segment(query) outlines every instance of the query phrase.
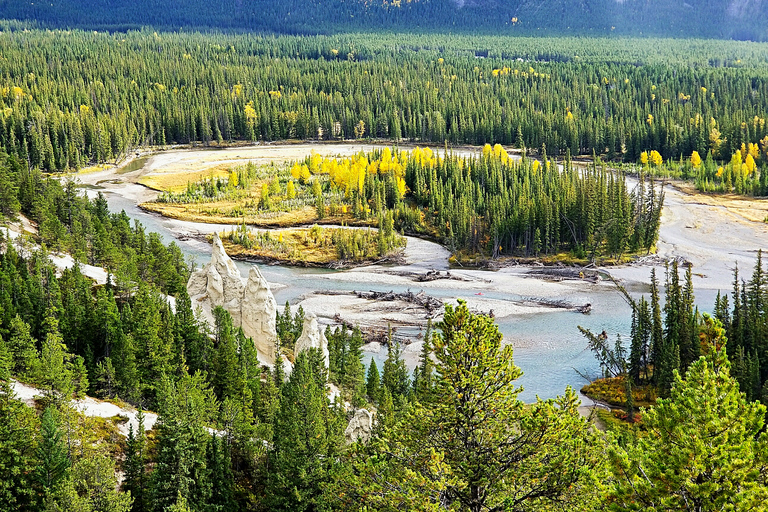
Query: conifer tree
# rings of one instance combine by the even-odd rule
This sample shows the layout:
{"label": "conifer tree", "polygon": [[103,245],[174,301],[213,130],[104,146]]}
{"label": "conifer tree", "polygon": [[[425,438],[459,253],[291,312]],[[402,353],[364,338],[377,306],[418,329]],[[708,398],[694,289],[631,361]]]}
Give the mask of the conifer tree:
{"label": "conifer tree", "polygon": [[290,379],[282,386],[279,408],[275,416],[273,446],[269,454],[270,472],[268,476],[266,505],[273,510],[316,510],[321,508],[322,498],[321,486],[329,480],[335,464],[335,458],[341,445],[343,428],[338,413],[330,404],[325,388],[326,378],[321,356],[316,348],[298,354]]}
{"label": "conifer tree", "polygon": [[[10,353],[0,340],[0,474],[5,475],[0,480],[0,510],[7,511],[33,512],[35,503],[35,491],[34,480],[38,475],[32,469],[40,466],[35,456],[35,443],[38,420],[33,409],[16,399],[10,385]],[[41,447],[50,442],[50,438],[40,438]]]}
{"label": "conifer tree", "polygon": [[419,365],[414,373],[414,381],[413,385],[415,397],[420,401],[428,402],[433,389],[434,371],[431,357],[432,335],[433,337],[431,319],[427,322],[427,326],[422,344],[422,348],[419,359]]}
{"label": "conifer tree", "polygon": [[216,354],[215,358],[213,382],[217,395],[221,399],[234,396],[242,387],[242,383],[238,360],[238,348],[230,314],[224,308],[217,306],[214,311],[216,342]]}
{"label": "conifer tree", "polygon": [[210,473],[211,489],[211,495],[205,510],[220,512],[234,512],[238,509],[233,496],[233,482],[234,478],[231,466],[231,457],[229,452],[226,448],[224,440],[219,438],[216,434],[210,437],[207,455],[207,467]]}
{"label": "conifer tree", "polygon": [[[598,463],[598,453],[591,453],[590,426],[578,413],[578,400],[572,389],[556,400],[539,401],[528,406],[517,399],[520,389],[513,384],[522,373],[512,362],[512,346],[502,344],[502,336],[490,318],[470,313],[466,305],[461,301],[457,308],[447,305],[440,327],[442,334],[433,338],[437,380],[432,400],[425,404],[411,403],[390,427],[378,430],[379,439],[373,441],[374,453],[361,453],[353,458],[351,475],[343,475],[336,496],[349,507],[361,500],[376,503],[376,509],[416,508],[422,510],[437,510],[447,502],[469,511],[499,510],[533,510],[567,502],[573,508],[592,498],[585,490],[590,484],[591,473]],[[413,496],[415,488],[421,500]]]}
{"label": "conifer tree", "polygon": [[148,499],[148,487],[146,443],[146,437],[144,423],[144,414],[140,408],[137,412],[137,428],[134,432],[133,424],[129,425],[125,460],[123,464],[124,478],[122,488],[130,493],[133,499],[132,512],[146,512],[151,508]]}
{"label": "conifer tree", "polygon": [[50,496],[57,484],[65,478],[71,463],[67,448],[62,437],[62,433],[57,423],[55,410],[51,407],[47,407],[41,416],[40,429],[40,441],[37,448],[37,458],[39,463],[35,470],[35,479],[45,496]]}
{"label": "conifer tree", "polygon": [[381,378],[382,386],[388,389],[393,399],[399,407],[407,397],[410,386],[410,380],[407,368],[402,358],[402,353],[400,343],[392,339],[391,330],[390,331],[388,350],[388,356],[384,363]]}
{"label": "conifer tree", "polygon": [[37,350],[35,340],[32,338],[29,325],[17,314],[11,321],[9,328],[10,333],[7,342],[12,358],[12,373],[23,379],[33,380],[40,370],[40,355]]}
{"label": "conifer tree", "polygon": [[373,358],[371,358],[367,371],[366,386],[367,395],[373,403],[378,403],[381,398],[381,380],[377,365]]}
{"label": "conifer tree", "polygon": [[615,477],[608,496],[608,505],[611,510],[686,510],[711,511],[727,509],[737,511],[762,510],[768,497],[768,489],[759,474],[765,462],[762,456],[766,447],[766,436],[760,433],[764,422],[765,408],[760,403],[748,402],[729,372],[730,365],[725,354],[724,331],[715,319],[705,317],[704,337],[709,353],[692,364],[683,378],[678,371],[669,398],[657,400],[656,406],[644,412],[643,423],[650,435],[639,437],[625,448],[613,443],[611,447],[611,463]]}

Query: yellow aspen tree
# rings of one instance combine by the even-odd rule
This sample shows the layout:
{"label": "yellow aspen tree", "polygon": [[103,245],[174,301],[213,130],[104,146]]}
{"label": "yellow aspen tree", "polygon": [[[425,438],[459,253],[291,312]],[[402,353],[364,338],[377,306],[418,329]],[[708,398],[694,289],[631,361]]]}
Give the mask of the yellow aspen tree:
{"label": "yellow aspen tree", "polygon": [[748,154],[750,155],[756,160],[759,158],[760,154],[759,146],[757,143],[753,144],[753,143],[749,143],[748,148]]}
{"label": "yellow aspen tree", "polygon": [[745,160],[744,164],[744,168],[745,168],[748,175],[750,175],[755,171],[756,167],[755,161],[751,154],[747,154],[746,160]]}
{"label": "yellow aspen tree", "polygon": [[656,165],[654,166],[659,166],[663,164],[663,159],[659,152],[655,150],[651,151],[651,152],[649,157],[652,164]]}
{"label": "yellow aspen tree", "polygon": [[292,180],[290,180],[287,185],[286,194],[289,200],[295,198],[296,194],[295,186]]}
{"label": "yellow aspen tree", "polygon": [[717,123],[714,118],[710,118],[710,129],[709,134],[710,152],[714,155],[718,152],[722,143],[721,134],[717,127]]}
{"label": "yellow aspen tree", "polygon": [[647,152],[645,151],[643,151],[640,156],[640,160],[642,165],[647,165],[649,160],[649,156]]}
{"label": "yellow aspen tree", "polygon": [[692,164],[694,168],[698,168],[701,164],[702,160],[698,152],[697,151],[693,151],[691,155],[691,164]]}

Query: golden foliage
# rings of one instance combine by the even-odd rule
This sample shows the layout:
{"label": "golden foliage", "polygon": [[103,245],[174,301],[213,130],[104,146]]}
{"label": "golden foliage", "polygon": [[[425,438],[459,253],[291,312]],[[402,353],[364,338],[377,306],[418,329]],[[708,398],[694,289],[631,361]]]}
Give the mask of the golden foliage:
{"label": "golden foliage", "polygon": [[694,168],[698,168],[701,164],[702,160],[698,152],[697,151],[693,151],[691,155],[691,164],[692,164]]}

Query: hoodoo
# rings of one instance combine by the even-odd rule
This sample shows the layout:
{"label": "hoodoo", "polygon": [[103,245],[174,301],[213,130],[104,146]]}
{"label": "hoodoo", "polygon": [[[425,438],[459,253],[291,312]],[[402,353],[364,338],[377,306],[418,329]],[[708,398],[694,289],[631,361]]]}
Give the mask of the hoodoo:
{"label": "hoodoo", "polygon": [[319,327],[316,315],[312,313],[305,316],[304,321],[303,328],[301,336],[297,340],[295,346],[295,352],[297,355],[301,352],[312,348],[316,348],[320,350],[324,357],[324,361],[327,369],[329,366],[329,354],[328,343],[323,331]]}
{"label": "hoodoo", "polygon": [[275,319],[276,315],[276,302],[267,282],[255,265],[251,267],[247,280],[242,278],[238,269],[226,252],[218,235],[214,234],[211,262],[191,275],[187,285],[188,292],[193,301],[200,305],[206,320],[213,325],[212,310],[217,306],[221,306],[231,314],[234,327],[242,327],[245,336],[251,338],[263,361],[272,364],[274,360],[277,335]]}

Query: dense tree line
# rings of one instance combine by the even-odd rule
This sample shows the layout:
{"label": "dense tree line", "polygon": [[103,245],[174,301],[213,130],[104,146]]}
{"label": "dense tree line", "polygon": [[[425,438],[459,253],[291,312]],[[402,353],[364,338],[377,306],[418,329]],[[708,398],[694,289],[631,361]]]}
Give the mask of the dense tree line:
{"label": "dense tree line", "polygon": [[[110,213],[105,196],[99,193],[91,200],[81,191],[73,180],[58,180],[45,176],[37,169],[30,170],[24,162],[0,152],[0,194],[2,198],[0,218],[13,218],[20,212],[38,228],[34,243],[41,243],[50,251],[62,251],[70,254],[81,263],[102,266],[110,272],[114,283],[122,291],[139,281],[152,281],[165,293],[174,294],[185,287],[188,269],[181,250],[174,244],[166,246],[157,233],[147,233],[140,224],[132,222],[124,212]],[[40,307],[33,305],[38,313]]]}
{"label": "dense tree line", "polygon": [[588,169],[577,169],[568,158],[561,167],[543,153],[543,160],[512,160],[498,144],[494,149],[486,145],[482,157],[475,159],[461,159],[455,156],[433,160],[428,157],[411,159],[406,170],[406,180],[418,205],[423,208],[432,224],[450,247],[475,251],[486,250],[494,255],[505,254],[542,255],[568,250],[593,257],[598,251],[618,258],[627,251],[651,250],[657,239],[663,198],[652,182],[647,183],[641,175],[639,187],[630,194],[622,175],[610,172],[597,160]]}
{"label": "dense tree line", "polygon": [[[610,158],[636,161],[644,150],[658,150],[665,159],[717,150],[716,158],[728,159],[743,143],[757,143],[768,134],[765,118],[768,81],[762,44],[671,42],[664,59],[646,57],[629,43],[606,40],[576,41],[577,55],[567,41],[506,38],[447,38],[439,36],[375,36],[291,37],[139,32],[119,33],[8,31],[0,41],[0,147],[36,169],[59,170],[116,159],[138,145],[246,140],[373,138],[459,144],[498,143],[538,149],[545,144],[550,155],[605,154]],[[636,45],[649,50],[668,43],[639,41]],[[711,140],[716,130],[720,143],[715,149]]]}
{"label": "dense tree line", "polygon": [[46,27],[122,30],[151,26],[174,30],[181,28],[207,28],[292,33],[328,33],[340,31],[437,31],[527,34],[630,35],[680,37],[707,37],[768,40],[766,15],[760,4],[735,4],[725,1],[694,0],[684,4],[674,1],[647,2],[627,0],[618,4],[609,0],[575,3],[562,0],[527,0],[458,2],[454,0],[335,0],[286,1],[266,0],[251,3],[223,0],[214,5],[198,0],[187,0],[170,5],[154,0],[144,0],[117,6],[105,0],[72,0],[63,3],[15,2],[0,2],[0,17],[32,20]]}

